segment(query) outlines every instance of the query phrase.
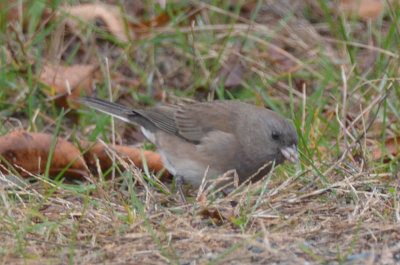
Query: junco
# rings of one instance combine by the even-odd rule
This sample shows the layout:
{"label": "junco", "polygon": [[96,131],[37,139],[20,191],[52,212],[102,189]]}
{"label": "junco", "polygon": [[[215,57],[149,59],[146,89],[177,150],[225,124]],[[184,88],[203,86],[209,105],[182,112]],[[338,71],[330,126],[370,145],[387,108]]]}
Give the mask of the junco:
{"label": "junco", "polygon": [[[126,122],[140,125],[143,133],[148,139],[156,145],[166,168],[175,178],[178,190],[183,198],[181,187],[182,181],[196,187],[200,186],[206,173],[206,179],[212,179],[230,170],[235,169],[239,177],[240,183],[246,180],[267,163],[275,160],[275,165],[280,164],[286,159],[292,162],[297,162],[299,157],[297,152],[298,136],[296,131],[291,122],[275,112],[261,107],[251,105],[238,101],[224,100],[191,104],[183,106],[171,105],[162,105],[145,109],[133,109],[94,97],[83,97],[77,101],[83,104],[118,118]],[[270,166],[258,173],[252,180],[258,180],[270,171]]]}

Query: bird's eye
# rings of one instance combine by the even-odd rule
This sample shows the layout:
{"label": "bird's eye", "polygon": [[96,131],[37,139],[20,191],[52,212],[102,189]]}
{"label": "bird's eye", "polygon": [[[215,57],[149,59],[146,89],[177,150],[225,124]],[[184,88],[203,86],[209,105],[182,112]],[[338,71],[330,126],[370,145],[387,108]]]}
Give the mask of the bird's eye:
{"label": "bird's eye", "polygon": [[273,131],[271,135],[272,137],[272,139],[277,140],[279,140],[280,136],[280,135],[277,131]]}

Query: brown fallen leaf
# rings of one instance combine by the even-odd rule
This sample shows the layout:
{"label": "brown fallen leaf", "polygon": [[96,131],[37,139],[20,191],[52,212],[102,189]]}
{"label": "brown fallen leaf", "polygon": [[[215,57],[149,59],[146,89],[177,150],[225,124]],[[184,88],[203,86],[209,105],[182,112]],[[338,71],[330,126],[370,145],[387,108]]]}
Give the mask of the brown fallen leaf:
{"label": "brown fallen leaf", "polygon": [[298,67],[296,63],[292,60],[287,57],[284,53],[282,53],[286,51],[283,49],[270,48],[272,47],[268,48],[268,59],[270,62],[271,66],[273,66],[281,74],[293,72],[298,69],[296,68]]}
{"label": "brown fallen leaf", "polygon": [[[47,161],[54,135],[42,133],[35,133],[22,130],[18,130],[1,137],[0,138],[0,155],[13,166],[17,165],[18,166],[33,174],[41,174],[45,173]],[[81,155],[80,151],[73,145],[67,141],[59,137],[58,138],[54,150],[50,166],[50,175],[53,176],[58,174],[71,162],[76,160],[64,174],[67,177],[74,177],[83,178],[88,175],[87,166]],[[14,168],[24,177],[28,177],[27,173],[16,167]],[[0,164],[7,168],[7,165],[0,159]],[[0,171],[5,173],[2,167],[0,167]]]}
{"label": "brown fallen leaf", "polygon": [[[131,22],[130,25],[131,28],[136,35],[146,34],[152,31],[150,29],[158,28],[164,26],[171,21],[171,16],[166,10],[155,17],[151,18],[151,19],[138,22]],[[201,9],[194,7],[191,3],[175,10],[172,10],[172,14],[177,15],[183,11],[185,14],[186,20],[185,18],[185,23],[191,25],[192,21],[196,21],[196,15],[199,14]]]}
{"label": "brown fallen leaf", "polygon": [[244,64],[238,55],[242,49],[243,43],[238,43],[234,49],[230,54],[226,62],[223,66],[221,70],[218,75],[219,80],[224,79],[226,79],[225,80],[224,84],[226,88],[233,88],[239,86],[243,81],[243,77],[246,71]]}
{"label": "brown fallen leaf", "polygon": [[[396,156],[400,155],[400,136],[398,136],[393,138],[393,137],[386,139],[385,143],[385,147],[390,154],[396,157]],[[385,153],[383,153],[381,147],[376,147],[372,152],[372,157],[374,161],[379,160],[386,157],[388,155]]]}
{"label": "brown fallen leaf", "polygon": [[97,4],[83,4],[75,6],[62,8],[62,11],[72,16],[66,19],[66,23],[68,26],[75,34],[80,35],[80,21],[91,23],[97,19],[101,19],[110,33],[112,35],[118,40],[122,42],[127,42],[128,38],[126,34],[124,23],[121,12],[121,9],[117,6],[95,3]]}
{"label": "brown fallen leaf", "polygon": [[168,13],[166,12],[162,12],[161,14],[156,17],[146,21],[144,21],[137,23],[131,23],[131,27],[133,31],[137,34],[142,34],[147,33],[149,32],[151,28],[155,28],[160,27],[164,25],[170,21],[170,17]]}
{"label": "brown fallen leaf", "polygon": [[[29,8],[37,3],[27,1],[9,0],[7,1],[0,1],[0,9],[2,13],[6,19],[7,25],[16,22],[21,22],[23,30],[27,30],[29,26],[33,26],[30,24],[31,14],[25,11],[31,9]],[[46,23],[51,18],[52,12],[50,8],[44,7],[40,17],[40,21]],[[43,24],[40,26],[44,26]]]}
{"label": "brown fallen leaf", "polygon": [[[163,163],[159,154],[154,152],[126,146],[116,145],[114,150],[126,161],[130,160],[137,166],[143,168],[142,151],[146,161],[149,170],[157,172],[161,171],[164,167]],[[102,170],[104,171],[110,168],[113,164],[113,162],[107,153],[107,147],[102,144],[96,143],[84,156],[85,160],[89,167],[96,168],[96,162],[95,157],[99,158],[99,162]],[[92,145],[91,142],[81,141],[81,145],[83,149],[87,149]],[[163,176],[167,176],[169,174],[166,170]]]}
{"label": "brown fallen leaf", "polygon": [[371,19],[376,19],[381,14],[385,7],[385,3],[384,0],[340,0],[339,10],[343,10],[346,14],[359,17],[362,19],[366,20]]}
{"label": "brown fallen leaf", "polygon": [[218,225],[222,225],[225,222],[229,220],[230,219],[226,217],[217,209],[208,209],[206,208],[202,210],[201,209],[200,214],[203,218],[210,219],[215,223]]}
{"label": "brown fallen leaf", "polygon": [[39,81],[52,89],[43,91],[51,97],[55,99],[56,104],[60,107],[67,108],[71,106],[77,108],[76,103],[73,103],[74,99],[79,98],[81,94],[81,89],[84,90],[86,95],[90,95],[92,91],[93,76],[99,67],[92,65],[81,65],[63,66],[59,65],[45,64],[42,68],[39,77]]}
{"label": "brown fallen leaf", "polygon": [[5,12],[6,18],[9,24],[11,22],[20,20],[19,14],[24,12],[19,12],[19,9],[24,9],[24,5],[19,5],[16,0],[11,0],[13,1],[0,1],[0,8]]}

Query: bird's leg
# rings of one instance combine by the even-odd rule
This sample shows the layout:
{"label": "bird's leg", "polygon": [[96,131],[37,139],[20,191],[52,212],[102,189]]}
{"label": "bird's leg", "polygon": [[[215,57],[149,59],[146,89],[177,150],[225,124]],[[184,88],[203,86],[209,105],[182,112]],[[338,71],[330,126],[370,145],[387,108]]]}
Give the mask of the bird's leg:
{"label": "bird's leg", "polygon": [[179,193],[181,198],[182,202],[185,203],[187,202],[184,194],[182,189],[183,181],[183,177],[180,175],[176,175],[175,178],[175,189],[178,190]]}

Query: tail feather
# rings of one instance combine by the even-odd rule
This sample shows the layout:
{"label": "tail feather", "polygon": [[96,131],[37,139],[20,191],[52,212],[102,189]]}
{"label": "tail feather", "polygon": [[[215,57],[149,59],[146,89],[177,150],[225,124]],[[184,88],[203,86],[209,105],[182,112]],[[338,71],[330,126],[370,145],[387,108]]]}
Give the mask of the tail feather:
{"label": "tail feather", "polygon": [[132,121],[128,119],[128,114],[131,113],[133,114],[132,109],[119,104],[114,103],[109,101],[93,97],[89,97],[88,96],[77,99],[77,102],[95,109],[102,112],[113,116],[122,120],[126,122],[132,122]]}

